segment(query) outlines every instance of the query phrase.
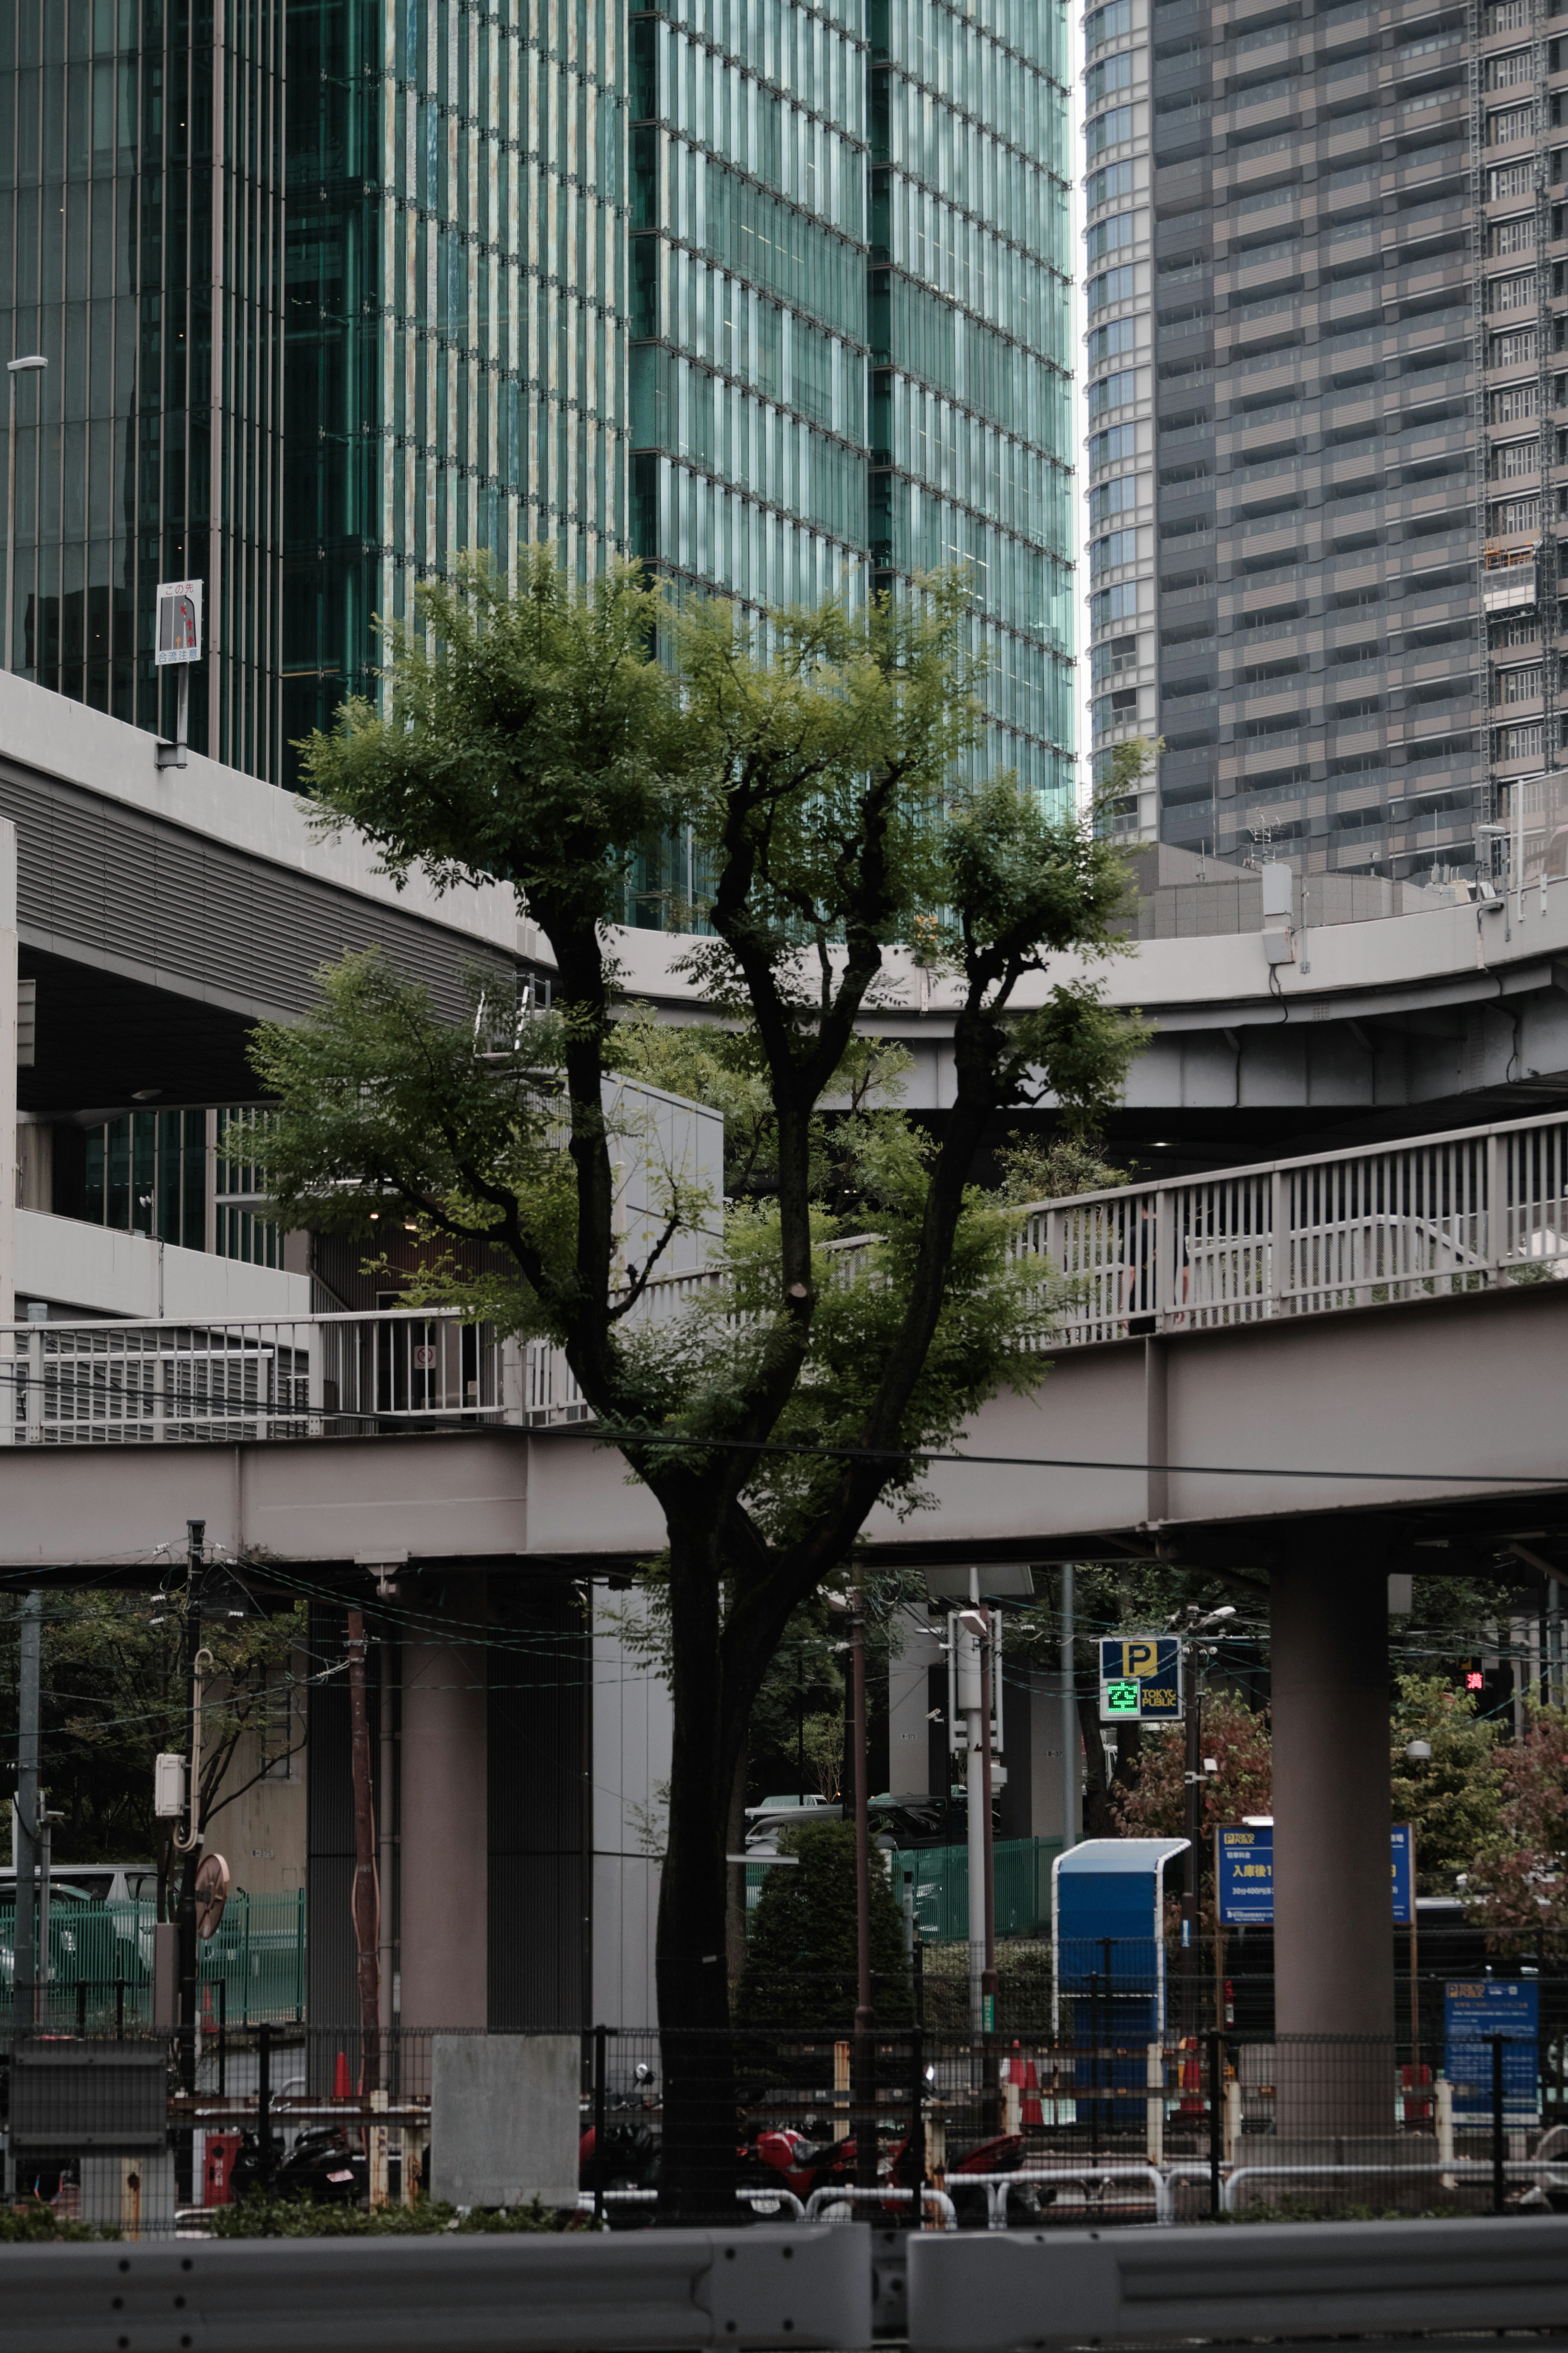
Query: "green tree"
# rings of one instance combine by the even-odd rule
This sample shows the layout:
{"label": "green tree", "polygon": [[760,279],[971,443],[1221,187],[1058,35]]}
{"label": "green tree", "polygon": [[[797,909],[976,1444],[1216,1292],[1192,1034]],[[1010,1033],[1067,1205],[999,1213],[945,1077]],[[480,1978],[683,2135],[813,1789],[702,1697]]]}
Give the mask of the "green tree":
{"label": "green tree", "polygon": [[[847,2031],[855,2019],[858,1980],[856,1839],[852,1822],[825,1822],[784,1831],[778,1841],[780,1853],[799,1856],[798,1865],[768,1867],[752,1927],[736,2006],[737,2021],[742,2028]],[[873,1859],[870,1875],[870,1951],[874,2007],[879,2024],[895,2026],[912,2023],[913,2007],[900,1911],[885,1873]]]}
{"label": "green tree", "polygon": [[[157,1866],[160,1916],[170,1916],[180,1864],[170,1844],[170,1825],[153,1818],[153,1761],[159,1751],[184,1751],[186,1739],[183,1597],[165,1602],[124,1590],[53,1591],[45,1600],[40,1680],[41,1776],[51,1807],[65,1816],[54,1836],[54,1860],[63,1871],[73,1862],[146,1861]],[[203,1638],[214,1662],[205,1683],[199,1819],[210,1828],[264,1769],[259,1755],[248,1772],[237,1761],[246,1737],[266,1731],[273,1765],[288,1751],[294,1720],[288,1710],[288,1682],[293,1652],[304,1641],[304,1604],[271,1613],[207,1622]],[[18,1601],[15,1596],[0,1599],[0,1641],[15,1658]],[[4,1680],[6,1736],[15,1743],[15,1669]]]}
{"label": "green tree", "polygon": [[[259,1033],[256,1066],[280,1111],[264,1154],[282,1216],[371,1233],[370,1212],[393,1201],[430,1237],[481,1246],[482,1271],[432,1277],[428,1293],[559,1345],[585,1398],[663,1512],[675,1733],[657,1957],[660,2019],[670,2031],[725,2025],[724,1844],[753,1700],[795,1609],[847,1559],[872,1506],[919,1507],[921,1450],[950,1440],[987,1395],[1037,1382],[1056,1303],[1037,1268],[1014,1254],[1017,1214],[971,1182],[977,1148],[1014,1106],[1052,1096],[1068,1118],[1092,1122],[1115,1098],[1143,1034],[1076,971],[1055,982],[1050,960],[1111,954],[1125,869],[1094,834],[984,767],[967,597],[954,578],[929,579],[911,598],[773,613],[764,630],[718,603],[675,611],[627,565],[578,593],[540,553],[515,594],[479,568],[419,591],[424,635],[395,638],[384,712],[353,702],[305,754],[325,822],[357,827],[395,874],[508,881],[552,945],[558,976],[552,1017],[436,1020],[423,994],[373,959],[350,959],[324,975],[321,1007],[297,1028]],[[735,1032],[770,1190],[743,1189],[724,1215],[725,1283],[666,1314],[655,1283],[672,1243],[718,1210],[668,1170],[660,1233],[626,1259],[616,1232],[612,1076],[624,1051],[609,936],[638,837],[686,828],[708,886],[687,968],[706,997],[719,1099],[736,1083]],[[934,1135],[868,1092],[847,1109],[879,994],[909,986],[889,952],[915,938],[951,1045],[951,1104]],[[730,2131],[721,2088],[683,2063],[675,2036],[665,2067],[667,2168],[678,2211],[728,2205],[715,2166]],[[837,1106],[831,1186],[824,1173],[822,1113]],[[832,1250],[847,1231],[870,1237],[855,1254]]]}
{"label": "green tree", "polygon": [[[1415,1832],[1418,1893],[1451,1894],[1458,1875],[1472,1870],[1479,1855],[1496,1844],[1504,1782],[1504,1752],[1499,1749],[1499,1726],[1477,1713],[1474,1700],[1439,1676],[1399,1674],[1390,1726],[1393,1820],[1411,1822]],[[1425,1740],[1433,1750],[1429,1760],[1413,1761],[1405,1754],[1409,1743]]]}

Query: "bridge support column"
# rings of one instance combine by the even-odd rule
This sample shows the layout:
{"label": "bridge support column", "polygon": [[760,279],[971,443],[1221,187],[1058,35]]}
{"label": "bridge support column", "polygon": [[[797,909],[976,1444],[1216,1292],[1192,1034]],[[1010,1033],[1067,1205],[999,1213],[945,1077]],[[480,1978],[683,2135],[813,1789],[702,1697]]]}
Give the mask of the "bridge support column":
{"label": "bridge support column", "polygon": [[[479,1644],[407,1639],[403,1645],[400,1858],[401,2021],[405,2026],[483,2029],[488,2023],[488,1774],[486,1652]],[[482,1580],[453,1580],[453,1615],[472,1623],[484,1616]]]}
{"label": "bridge support column", "polygon": [[1277,2128],[1280,2140],[1388,2137],[1394,2118],[1394,1975],[1390,1888],[1390,1723],[1385,1546],[1380,1534],[1330,1525],[1302,1530],[1271,1577]]}

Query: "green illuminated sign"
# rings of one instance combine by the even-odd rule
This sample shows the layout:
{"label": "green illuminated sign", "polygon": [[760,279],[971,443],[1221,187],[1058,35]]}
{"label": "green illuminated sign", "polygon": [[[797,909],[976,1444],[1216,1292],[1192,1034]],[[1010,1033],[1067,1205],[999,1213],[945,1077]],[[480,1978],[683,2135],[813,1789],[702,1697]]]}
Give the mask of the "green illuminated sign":
{"label": "green illuminated sign", "polygon": [[1136,1716],[1141,1714],[1141,1697],[1138,1683],[1125,1682],[1113,1682],[1106,1684],[1105,1694],[1106,1708],[1109,1715],[1127,1715]]}

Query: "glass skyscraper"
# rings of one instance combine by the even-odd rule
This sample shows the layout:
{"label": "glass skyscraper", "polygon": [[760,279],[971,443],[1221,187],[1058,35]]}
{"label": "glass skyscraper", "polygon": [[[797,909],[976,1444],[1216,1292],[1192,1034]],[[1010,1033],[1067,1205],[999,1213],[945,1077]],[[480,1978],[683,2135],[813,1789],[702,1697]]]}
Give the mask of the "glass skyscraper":
{"label": "glass skyscraper", "polygon": [[152,663],[153,589],[161,577],[206,580],[210,656],[192,676],[192,740],[242,767],[272,774],[278,758],[281,380],[283,0],[7,0],[0,9],[0,300],[5,355],[42,353],[47,372],[13,382],[17,415],[16,514],[5,522],[16,577],[12,668],[146,728],[172,722],[174,693]]}
{"label": "glass skyscraper", "polygon": [[814,597],[842,582],[856,598],[943,564],[967,563],[976,589],[976,632],[992,661],[993,754],[1045,792],[1069,792],[1072,776],[1066,13],[1014,0],[948,6],[938,0],[670,1],[631,20],[632,541],[637,554],[678,581],[756,601]]}
{"label": "glass skyscraper", "polygon": [[[0,7],[0,121],[12,164],[0,176],[0,265],[12,351],[46,353],[50,373],[19,386],[16,669],[150,727],[161,723],[149,594],[159,576],[207,579],[212,651],[193,694],[192,741],[262,776],[290,779],[290,742],[375,678],[375,620],[407,615],[414,585],[472,547],[506,571],[526,542],[550,540],[581,577],[626,550],[681,586],[762,602],[814,598],[842,582],[855,599],[955,560],[972,566],[999,756],[1047,795],[1072,782],[1065,10],[1058,0],[679,0],[627,16],[609,0],[7,0]],[[655,858],[644,919],[661,920]]]}

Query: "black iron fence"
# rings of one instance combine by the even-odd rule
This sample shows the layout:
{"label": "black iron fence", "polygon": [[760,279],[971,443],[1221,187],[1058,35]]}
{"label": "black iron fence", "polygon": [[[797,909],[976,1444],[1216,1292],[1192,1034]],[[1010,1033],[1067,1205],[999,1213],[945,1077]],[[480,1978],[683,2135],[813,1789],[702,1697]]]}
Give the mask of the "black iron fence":
{"label": "black iron fence", "polygon": [[488,2107],[483,2134],[500,2147],[526,2119],[495,2108],[494,2090],[518,2064],[554,2063],[563,2091],[542,2195],[576,2227],[635,2228],[708,2211],[962,2229],[1052,2228],[1255,2215],[1440,2214],[1568,2210],[1568,2127],[1553,2123],[1539,2043],[1501,2031],[1451,2048],[1447,2070],[1410,2060],[1391,2038],[1251,2038],[1207,2030],[1194,2037],[1118,2038],[1105,2008],[1081,2005],[1060,2034],[958,2037],[916,2027],[868,2034],[752,2030],[702,2036],[609,2029],[519,2037],[262,2024],[191,2051],[179,2038],[24,2034],[0,2049],[0,2115],[6,2201],[100,2230],[138,2236],[233,2226],[260,2211],[245,2200],[290,2200],[290,2211],[416,2221],[460,2181],[473,2105]]}

